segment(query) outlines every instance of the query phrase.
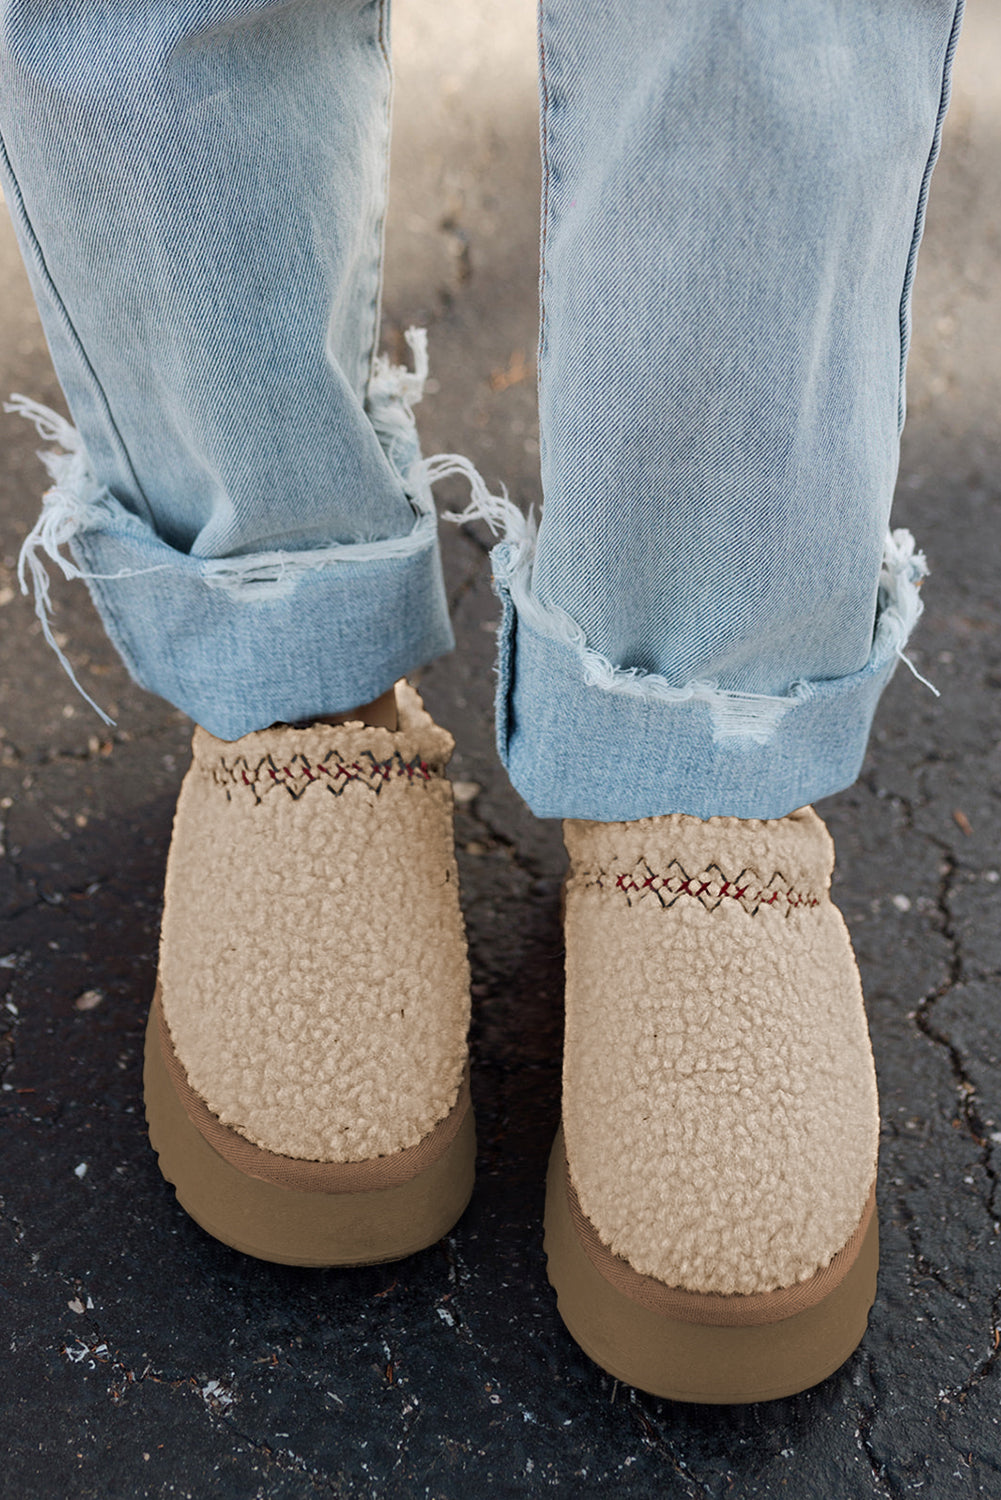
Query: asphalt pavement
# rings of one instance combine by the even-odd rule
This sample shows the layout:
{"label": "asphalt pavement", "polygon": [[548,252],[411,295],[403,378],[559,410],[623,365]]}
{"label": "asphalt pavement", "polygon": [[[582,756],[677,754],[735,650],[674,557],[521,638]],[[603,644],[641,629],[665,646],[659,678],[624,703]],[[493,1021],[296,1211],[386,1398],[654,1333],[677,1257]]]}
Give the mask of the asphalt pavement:
{"label": "asphalt pavement", "polygon": [[[129,683],[80,584],[58,584],[55,626],[84,684],[118,721],[107,731],[71,688],[16,587],[15,560],[44,488],[33,430],[11,416],[0,425],[0,811],[4,857],[0,858],[0,1414],[0,1495],[11,1500],[302,1497],[656,1496],[806,1500],[960,1500],[1001,1495],[1001,1023],[1001,819],[1001,424],[1001,14],[991,0],[972,0],[956,66],[954,100],[933,191],[916,292],[910,400],[895,520],[913,531],[932,566],[911,658],[942,694],[937,698],[901,668],[885,696],[860,782],[821,807],[839,848],[836,892],[857,946],[870,1016],[883,1108],[879,1203],[883,1250],[879,1297],[863,1347],[834,1378],[798,1398],[743,1408],[675,1407],[619,1385],[592,1365],[563,1331],[545,1275],[540,1229],[544,1165],[559,1109],[562,967],[558,888],[565,863],[557,824],[535,821],[511,790],[494,753],[491,705],[497,612],[481,532],[446,528],[444,558],[460,649],[422,675],[429,707],[457,736],[459,860],[474,972],[473,1083],[481,1141],[478,1186],[470,1209],[447,1240],[398,1266],[313,1273],[252,1262],[207,1238],[178,1208],[147,1147],[140,1098],[141,1036],[153,987],[164,860],[191,728],[179,713]],[[523,506],[540,501],[534,379],[539,181],[532,0],[400,0],[395,21],[399,73],[384,342],[396,354],[410,323],[429,327],[433,379],[419,416],[425,451],[461,451]],[[0,386],[58,406],[61,400],[6,217],[0,225]],[[449,480],[442,507],[463,501],[461,484]]]}

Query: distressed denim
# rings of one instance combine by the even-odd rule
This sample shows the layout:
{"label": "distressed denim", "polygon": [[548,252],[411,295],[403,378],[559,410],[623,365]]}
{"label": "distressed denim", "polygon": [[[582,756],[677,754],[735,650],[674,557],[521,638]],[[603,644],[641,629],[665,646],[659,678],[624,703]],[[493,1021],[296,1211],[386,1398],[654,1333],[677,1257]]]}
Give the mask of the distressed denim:
{"label": "distressed denim", "polygon": [[910,289],[960,18],[958,0],[770,0],[736,5],[730,0],[543,1],[539,28],[544,190],[539,372],[544,506],[538,528],[457,459],[421,460],[411,413],[424,371],[422,340],[413,338],[413,375],[375,360],[390,88],[386,6],[373,0],[0,1],[0,118],[4,185],[75,430],[17,400],[65,450],[48,460],[55,482],[24,558],[46,612],[45,557],[87,580],[110,634],[134,676],[222,737],[363,703],[451,646],[430,487],[443,472],[467,472],[477,513],[501,531],[492,559],[501,608],[497,744],[516,788],[538,814],[614,820],[675,812],[773,818],[845,786],[857,776],[875,706],[917,617],[923,560],[906,532],[887,533],[903,409]]}

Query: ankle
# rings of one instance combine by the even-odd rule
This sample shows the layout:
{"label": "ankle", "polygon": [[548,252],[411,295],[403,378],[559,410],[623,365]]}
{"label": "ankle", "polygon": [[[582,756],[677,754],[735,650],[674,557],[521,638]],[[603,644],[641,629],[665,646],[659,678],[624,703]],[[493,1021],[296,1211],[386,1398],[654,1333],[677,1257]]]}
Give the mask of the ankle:
{"label": "ankle", "polygon": [[308,728],[315,723],[334,726],[351,723],[359,723],[368,727],[381,727],[395,732],[400,727],[394,686],[377,698],[350,710],[328,715],[321,715],[297,721],[279,721],[266,727],[271,729],[286,728]]}
{"label": "ankle", "polygon": [[[335,725],[359,722],[370,727],[382,727],[396,732],[399,725],[395,687],[392,687],[375,699],[352,710],[329,715],[319,716],[311,722]],[[305,722],[296,727],[307,727]]]}

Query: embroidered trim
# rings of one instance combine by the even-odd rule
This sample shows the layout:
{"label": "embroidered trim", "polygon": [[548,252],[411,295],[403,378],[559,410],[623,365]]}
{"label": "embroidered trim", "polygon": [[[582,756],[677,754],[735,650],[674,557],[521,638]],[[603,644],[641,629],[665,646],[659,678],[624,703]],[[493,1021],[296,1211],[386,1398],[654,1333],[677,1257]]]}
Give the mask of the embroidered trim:
{"label": "embroidered trim", "polygon": [[360,783],[378,793],[389,783],[404,780],[409,784],[426,782],[444,777],[443,768],[431,766],[418,756],[408,761],[397,753],[387,759],[379,760],[370,752],[362,752],[356,759],[348,761],[336,751],[331,751],[320,760],[310,760],[300,753],[278,762],[269,754],[253,764],[242,755],[231,762],[220,760],[212,769],[213,780],[226,791],[227,801],[232,799],[233,789],[249,788],[258,806],[269,792],[281,787],[296,801],[312,786],[323,787],[335,796],[341,794],[349,784]]}
{"label": "embroidered trim", "polygon": [[822,898],[813,892],[798,890],[778,871],[766,882],[752,870],[744,869],[734,878],[728,877],[714,864],[698,875],[689,875],[677,861],[672,861],[665,873],[655,873],[645,861],[641,861],[630,871],[600,871],[587,885],[623,893],[629,905],[652,893],[666,910],[685,895],[698,900],[707,911],[713,911],[725,900],[736,900],[750,916],[767,907],[775,908],[788,917],[794,909],[819,907]]}

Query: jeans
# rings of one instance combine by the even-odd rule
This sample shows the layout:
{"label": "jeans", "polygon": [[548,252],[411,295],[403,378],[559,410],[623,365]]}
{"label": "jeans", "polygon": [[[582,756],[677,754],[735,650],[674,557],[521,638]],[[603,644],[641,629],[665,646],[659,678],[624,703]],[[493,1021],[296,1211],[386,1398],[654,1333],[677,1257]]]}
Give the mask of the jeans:
{"label": "jeans", "polygon": [[875,706],[917,617],[924,562],[906,531],[887,532],[903,411],[910,289],[962,0],[763,0],[753,5],[724,0],[542,0],[540,26],[543,251],[539,364],[543,509],[539,526],[486,489],[462,459],[421,459],[412,413],[424,372],[424,341],[414,334],[412,374],[376,358],[390,96],[387,4],[375,0],[0,0],[0,126],[3,184],[75,429],[21,399],[13,402],[61,444],[48,461],[55,482],[23,557],[45,621],[48,561],[87,581],[109,633],[134,677],[221,737],[355,707],[451,647],[431,485],[445,471],[469,474],[475,512],[501,532],[491,558],[501,606],[497,744],[516,788],[537,814],[617,821],[667,813],[772,818],[844,787],[857,776]]}

